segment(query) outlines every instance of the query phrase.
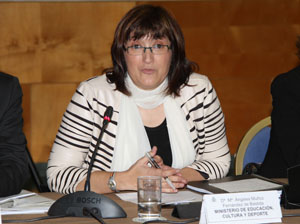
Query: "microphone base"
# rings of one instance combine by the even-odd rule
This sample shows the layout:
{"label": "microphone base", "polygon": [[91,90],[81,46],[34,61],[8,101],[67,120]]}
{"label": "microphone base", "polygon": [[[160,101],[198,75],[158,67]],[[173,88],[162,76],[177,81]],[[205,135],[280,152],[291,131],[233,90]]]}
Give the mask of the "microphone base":
{"label": "microphone base", "polygon": [[90,213],[91,213],[102,218],[126,218],[127,216],[126,212],[114,201],[106,196],[89,191],[77,191],[79,192],[72,193],[64,196],[59,199],[49,208],[48,213],[49,216],[55,216],[62,215],[76,217],[91,217]]}

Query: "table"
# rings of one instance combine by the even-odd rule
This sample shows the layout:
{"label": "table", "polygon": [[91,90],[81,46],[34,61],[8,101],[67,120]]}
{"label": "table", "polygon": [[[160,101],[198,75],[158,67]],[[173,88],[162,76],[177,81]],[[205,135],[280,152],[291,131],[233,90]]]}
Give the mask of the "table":
{"label": "table", "polygon": [[[137,205],[129,202],[123,201],[118,197],[112,193],[110,194],[105,194],[119,204],[123,208],[127,214],[127,218],[117,219],[105,219],[104,221],[108,224],[121,224],[136,223],[131,220],[137,216]],[[71,218],[63,218],[44,220],[39,221],[35,222],[30,222],[39,224],[44,223],[51,223],[55,224],[58,223],[62,223],[66,224],[71,223],[75,224],[78,223],[82,224],[89,223],[100,223],[93,218],[69,217]],[[26,219],[39,217],[46,216],[46,214],[33,214],[31,215],[8,215],[2,216],[2,220],[17,219]],[[171,216],[173,208],[162,208],[162,216],[167,218],[169,220],[179,221],[183,221],[183,219],[178,219]],[[284,217],[281,222],[285,224],[294,223],[300,223],[300,216],[298,217]],[[57,193],[52,192],[48,193],[41,193],[42,196],[48,197],[52,199],[57,199],[64,195]],[[300,214],[300,209],[287,210],[282,207],[282,214],[296,214],[294,213]],[[193,222],[193,224],[200,223],[198,222]]]}
{"label": "table", "polygon": [[[127,218],[111,219],[105,219],[104,221],[108,224],[119,224],[136,223],[131,220],[135,217],[137,217],[137,205],[133,203],[123,201],[118,197],[112,193],[110,194],[106,194],[104,195],[112,199],[117,203],[124,209],[127,214]],[[82,224],[89,223],[99,223],[96,219],[92,218],[70,217],[64,217],[66,218],[61,218],[44,220],[33,222],[30,223],[34,223],[40,224],[45,223],[62,223],[66,224],[71,223],[78,223]],[[6,215],[2,216],[2,220],[21,219],[27,219],[45,216],[47,216],[47,214],[27,214],[25,215]],[[162,216],[167,218],[167,219],[180,221],[180,220],[171,216],[172,210],[172,208],[163,208],[162,211]],[[40,195],[53,199],[57,199],[63,196],[64,195],[57,193],[53,192],[49,192],[47,193],[40,193]]]}

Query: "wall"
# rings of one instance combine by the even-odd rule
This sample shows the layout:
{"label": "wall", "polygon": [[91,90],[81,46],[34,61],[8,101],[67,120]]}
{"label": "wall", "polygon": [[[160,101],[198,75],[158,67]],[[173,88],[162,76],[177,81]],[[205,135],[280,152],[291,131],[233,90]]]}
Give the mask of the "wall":
{"label": "wall", "polygon": [[[34,161],[39,162],[47,161],[62,115],[79,82],[95,75],[101,74],[101,70],[111,64],[109,52],[114,30],[121,17],[134,5],[147,3],[130,1],[126,2],[0,2],[0,70],[18,76],[23,88],[24,129]],[[186,41],[187,56],[200,65],[200,73],[208,75],[216,89],[226,117],[227,135],[231,152],[235,152],[242,137],[252,124],[269,115],[271,110],[271,97],[269,91],[271,81],[277,74],[287,71],[297,65],[295,41],[300,32],[300,0],[209,0],[205,1],[179,1],[151,2],[166,7],[174,14],[182,28]]]}

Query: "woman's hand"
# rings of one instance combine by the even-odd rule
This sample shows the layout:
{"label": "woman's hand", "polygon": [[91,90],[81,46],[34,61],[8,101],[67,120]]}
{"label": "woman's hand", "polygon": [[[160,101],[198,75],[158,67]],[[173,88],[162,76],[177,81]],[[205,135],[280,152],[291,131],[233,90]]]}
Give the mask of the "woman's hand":
{"label": "woman's hand", "polygon": [[181,188],[185,186],[186,180],[182,176],[179,169],[175,169],[170,167],[163,164],[163,160],[160,156],[156,155],[157,147],[153,147],[150,154],[155,160],[159,165],[162,168],[160,169],[155,168],[148,165],[149,161],[147,157],[145,156],[140,159],[132,166],[131,166],[129,170],[123,173],[122,177],[118,178],[118,174],[117,172],[115,178],[120,190],[137,190],[137,176],[154,176],[169,177],[176,189],[174,191],[162,177],[162,192],[178,192],[177,188]]}
{"label": "woman's hand", "polygon": [[[140,176],[163,176],[163,170],[152,167],[148,165],[149,161],[146,155],[140,159],[134,164],[126,171],[119,174],[119,176],[117,172],[115,178],[117,183],[120,187],[120,190],[137,190],[137,178]],[[150,154],[155,160],[159,165],[163,165],[163,161],[162,161],[161,157],[160,157],[156,155],[157,149],[158,148],[154,147],[153,148],[150,153]],[[175,169],[174,172],[176,172]]]}
{"label": "woman's hand", "polygon": [[[155,168],[148,165],[149,161],[146,155],[138,160],[135,164],[131,166],[129,170],[122,172],[115,172],[115,180],[117,184],[117,190],[137,190],[137,178],[140,176],[155,176],[168,177],[172,182],[176,189],[174,190],[167,183],[163,177],[162,180],[162,192],[177,192],[178,190],[177,189],[184,187],[187,182],[181,173],[179,169],[175,169],[171,167],[164,165],[161,156],[156,155],[157,147],[153,147],[150,154],[155,160],[159,165],[162,168],[160,169]],[[94,192],[99,193],[107,193],[111,192],[107,184],[105,184],[111,175],[111,172],[99,171],[94,171],[91,175],[91,186]],[[76,190],[79,191],[84,189],[85,179],[83,179],[77,186]]]}
{"label": "woman's hand", "polygon": [[150,152],[151,157],[153,157],[156,162],[160,167],[164,166],[163,161],[163,159],[158,155],[156,155],[157,151],[157,147],[155,145]]}
{"label": "woman's hand", "polygon": [[[168,177],[168,179],[172,181],[172,183],[175,187],[177,189],[184,188],[187,183],[187,180],[184,178],[179,169],[175,169],[176,171],[175,173],[170,171],[174,170],[174,168],[165,165],[161,167],[163,171],[164,177]],[[163,192],[177,192],[177,190],[175,191],[169,186],[167,182],[163,179],[163,188],[166,190]]]}
{"label": "woman's hand", "polygon": [[[163,171],[162,173],[163,177],[168,177],[172,182],[176,189],[181,188],[182,188],[187,184],[187,180],[184,178],[179,169],[175,169],[171,167],[164,164],[162,159],[160,156],[156,155],[157,149],[157,148],[155,145],[150,152],[151,155],[159,165],[162,169]],[[163,178],[162,187],[164,192],[177,192],[177,190],[175,191],[172,188]],[[175,170],[176,172],[174,173],[173,171]]]}

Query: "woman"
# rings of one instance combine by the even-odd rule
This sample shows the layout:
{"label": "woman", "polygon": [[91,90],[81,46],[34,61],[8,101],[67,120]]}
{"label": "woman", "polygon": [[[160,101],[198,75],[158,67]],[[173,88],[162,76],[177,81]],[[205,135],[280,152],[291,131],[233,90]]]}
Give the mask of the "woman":
{"label": "woman", "polygon": [[[160,7],[148,5],[140,5],[130,10],[123,18],[117,26],[111,51],[113,67],[105,70],[105,75],[95,77],[82,83],[78,88],[71,101],[65,113],[48,162],[48,184],[51,190],[66,193],[83,190],[88,166],[102,125],[104,112],[108,106],[113,106],[113,113],[112,118],[104,134],[96,156],[91,177],[91,190],[98,193],[106,193],[118,190],[137,190],[137,176],[151,175],[168,176],[176,188],[174,191],[165,181],[162,188],[163,192],[176,192],[178,188],[184,187],[188,181],[219,178],[223,177],[228,173],[230,162],[230,156],[225,131],[223,114],[216,93],[207,77],[192,72],[196,66],[185,57],[184,38],[179,26],[166,10]],[[156,169],[148,166],[148,160],[145,153],[151,150],[152,157],[161,165],[162,169]]]}

